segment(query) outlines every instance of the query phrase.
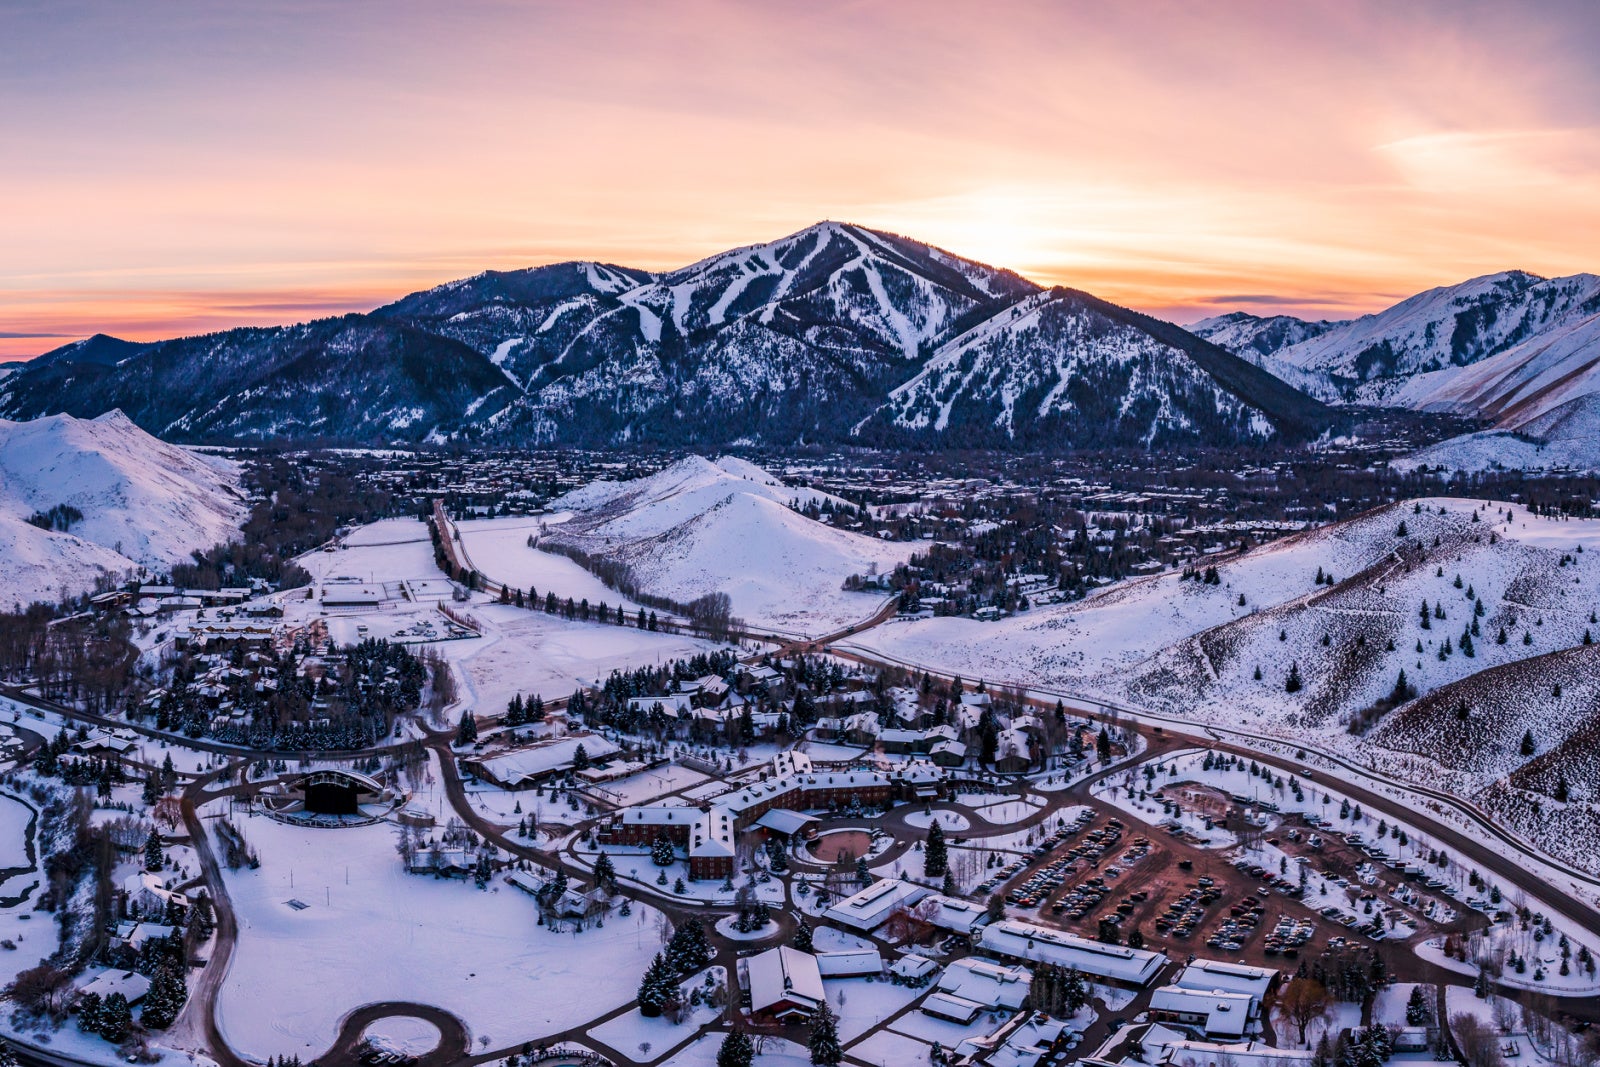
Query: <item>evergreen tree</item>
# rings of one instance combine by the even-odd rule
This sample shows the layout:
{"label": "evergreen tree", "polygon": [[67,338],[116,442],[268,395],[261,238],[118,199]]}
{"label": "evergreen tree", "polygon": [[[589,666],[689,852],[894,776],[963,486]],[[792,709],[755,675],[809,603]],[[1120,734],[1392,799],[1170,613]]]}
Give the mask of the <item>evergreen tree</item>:
{"label": "evergreen tree", "polygon": [[126,997],[121,992],[114,992],[104,999],[99,1015],[99,1026],[97,1032],[106,1040],[114,1044],[120,1044],[126,1036],[132,1024],[131,1010]]}
{"label": "evergreen tree", "polygon": [[936,820],[929,828],[926,841],[924,859],[924,874],[929,877],[940,877],[948,872],[948,855],[943,829]]}
{"label": "evergreen tree", "polygon": [[690,918],[676,929],[666,948],[666,957],[677,974],[690,974],[703,968],[710,962],[712,954],[703,924],[698,918]]}
{"label": "evergreen tree", "polygon": [[1111,740],[1106,727],[1102,725],[1097,735],[1096,742],[1096,751],[1101,762],[1109,762],[1111,755]]}
{"label": "evergreen tree", "polygon": [[155,972],[150,991],[142,1003],[140,1017],[142,1024],[149,1029],[164,1029],[172,1024],[186,1001],[187,990],[182,973],[176,964],[169,962]]}
{"label": "evergreen tree", "polygon": [[813,952],[813,937],[812,926],[802,917],[796,927],[791,943],[792,947],[800,951]]}
{"label": "evergreen tree", "polygon": [[658,952],[653,958],[644,975],[638,991],[638,999],[641,1016],[649,1017],[659,1017],[665,1009],[674,1003],[677,995],[676,976],[665,955]]}
{"label": "evergreen tree", "polygon": [[1291,694],[1300,691],[1303,687],[1303,682],[1299,670],[1297,662],[1293,662],[1285,684],[1285,691]]}
{"label": "evergreen tree", "polygon": [[1407,1005],[1405,1014],[1407,1025],[1412,1026],[1425,1026],[1431,1021],[1431,1013],[1421,985],[1413,986]]}
{"label": "evergreen tree", "polygon": [[1534,755],[1536,751],[1535,742],[1531,730],[1526,731],[1520,745],[1520,754],[1525,757],[1530,757]]}
{"label": "evergreen tree", "polygon": [[615,892],[617,879],[615,867],[608,854],[603,851],[597,857],[593,871],[596,883],[611,892]]}
{"label": "evergreen tree", "polygon": [[811,1064],[815,1067],[838,1067],[843,1058],[843,1051],[838,1038],[837,1019],[828,1003],[824,1000],[813,1017],[811,1023],[811,1032],[809,1044]]}
{"label": "evergreen tree", "polygon": [[716,1058],[716,1067],[751,1067],[754,1056],[753,1043],[743,1031],[735,1029],[727,1035],[720,1046]]}
{"label": "evergreen tree", "polygon": [[152,828],[147,838],[144,848],[145,868],[151,872],[159,871],[164,866],[164,854],[162,844],[158,833]]}
{"label": "evergreen tree", "polygon": [[650,854],[652,862],[659,867],[666,867],[671,865],[675,858],[675,850],[671,839],[664,831],[660,831],[652,842]]}
{"label": "evergreen tree", "polygon": [[458,729],[455,741],[455,745],[462,746],[474,744],[478,738],[478,727],[474,716],[469,709],[463,713]]}

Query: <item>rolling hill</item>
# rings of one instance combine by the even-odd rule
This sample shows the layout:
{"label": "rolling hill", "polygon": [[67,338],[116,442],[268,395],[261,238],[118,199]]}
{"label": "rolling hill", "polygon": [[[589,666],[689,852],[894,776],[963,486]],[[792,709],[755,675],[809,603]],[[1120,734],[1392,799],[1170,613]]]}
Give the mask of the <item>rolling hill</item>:
{"label": "rolling hill", "polygon": [[92,589],[99,578],[119,578],[142,567],[155,572],[187,559],[190,553],[236,535],[245,510],[234,463],[157,441],[117,411],[90,421],[57,415],[23,423],[0,420],[0,605],[11,606]]}

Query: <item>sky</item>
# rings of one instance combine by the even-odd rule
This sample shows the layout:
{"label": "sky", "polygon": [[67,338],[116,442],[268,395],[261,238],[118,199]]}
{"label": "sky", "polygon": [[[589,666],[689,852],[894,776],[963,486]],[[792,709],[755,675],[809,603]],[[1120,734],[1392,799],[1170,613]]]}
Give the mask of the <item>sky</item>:
{"label": "sky", "polygon": [[666,270],[730,247],[775,239],[826,217],[876,227],[1181,322],[1236,309],[1340,318],[1377,310],[1419,290],[1513,267],[1551,276],[1600,268],[1600,4],[1588,3],[1047,2],[568,3],[254,0],[251,4],[0,0],[0,358],[25,358],[97,331],[141,340],[362,310],[455,277],[581,257]]}

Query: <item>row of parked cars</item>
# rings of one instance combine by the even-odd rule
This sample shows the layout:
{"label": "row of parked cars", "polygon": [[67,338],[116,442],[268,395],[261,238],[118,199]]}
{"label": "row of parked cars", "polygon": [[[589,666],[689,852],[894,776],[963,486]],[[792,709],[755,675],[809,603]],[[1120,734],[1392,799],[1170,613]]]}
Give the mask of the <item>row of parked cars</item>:
{"label": "row of parked cars", "polygon": [[1274,928],[1268,933],[1263,945],[1266,955],[1281,954],[1291,958],[1298,957],[1299,949],[1311,939],[1315,932],[1315,924],[1308,919],[1296,919],[1286,915],[1280,917]]}
{"label": "row of parked cars", "polygon": [[1216,888],[1212,879],[1205,877],[1190,885],[1184,893],[1168,902],[1166,910],[1154,920],[1156,931],[1179,938],[1188,937],[1204,921],[1206,910],[1220,899],[1220,891]]}
{"label": "row of parked cars", "polygon": [[[988,894],[1006,880],[1053,851],[1059,844],[1080,831],[1092,820],[1092,813],[1085,809],[1073,823],[1057,829],[1052,836],[1032,850],[1029,858],[1021,858],[1012,862],[976,888],[977,894]],[[1059,885],[1078,857],[1075,850],[1071,853],[1049,864],[1011,892],[1007,899],[1009,904],[1027,906],[1024,897],[1034,897],[1030,904],[1037,904],[1049,890],[1040,893],[1034,891],[1048,884],[1052,878],[1058,879],[1050,889]]]}

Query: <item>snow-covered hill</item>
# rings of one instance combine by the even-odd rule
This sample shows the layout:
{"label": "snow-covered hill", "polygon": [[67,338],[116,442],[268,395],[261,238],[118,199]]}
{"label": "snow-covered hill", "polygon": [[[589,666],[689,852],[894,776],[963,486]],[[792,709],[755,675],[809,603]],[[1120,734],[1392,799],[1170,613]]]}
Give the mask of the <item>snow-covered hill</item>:
{"label": "snow-covered hill", "polygon": [[[1600,787],[1577,740],[1594,734],[1593,710],[1580,707],[1590,687],[1579,685],[1552,705],[1548,699],[1569,668],[1558,654],[1600,635],[1600,521],[1532,518],[1523,507],[1447,498],[1395,504],[1219,563],[1216,585],[1169,575],[1123,583],[1075,605],[1035,610],[993,623],[949,618],[891,624],[859,637],[858,643],[902,660],[998,681],[1020,681],[1096,694],[1198,722],[1212,722],[1289,740],[1316,737],[1319,743],[1474,798],[1510,774],[1521,788],[1542,789],[1565,772],[1574,795],[1600,801]],[[1440,697],[1496,668],[1506,668],[1529,697],[1500,701],[1495,737],[1533,730],[1541,765],[1500,743],[1487,755],[1431,746],[1413,722],[1432,719]],[[1386,712],[1379,702],[1393,695],[1402,669],[1415,697]],[[1290,692],[1291,670],[1301,683]]]}
{"label": "snow-covered hill", "polygon": [[1495,469],[1600,469],[1600,391],[1577,397],[1522,423],[1517,429],[1490,430],[1453,437],[1392,462],[1397,469],[1410,470],[1425,466],[1460,471],[1481,471]]}
{"label": "snow-covered hill", "polygon": [[786,487],[762,469],[729,456],[714,462],[693,455],[652,476],[628,482],[597,481],[552,502],[553,509],[572,513],[566,521],[550,526],[545,541],[627,564],[646,591],[685,603],[712,592],[728,593],[734,613],[755,626],[812,634],[838,629],[874,614],[883,597],[843,591],[842,585],[850,575],[889,570],[907,558],[914,546],[866,537],[805,517],[788,506],[792,503],[840,506],[843,502],[816,491]]}
{"label": "snow-covered hill", "polygon": [[1335,328],[1347,325],[1347,320],[1306,320],[1287,315],[1259,316],[1244,312],[1233,312],[1200,320],[1185,327],[1192,333],[1247,358],[1254,356],[1271,356],[1285,348],[1322,335]]}
{"label": "snow-covered hill", "polygon": [[[190,553],[234,536],[245,513],[236,464],[165,443],[143,432],[118,410],[91,421],[60,415],[24,422],[0,421],[0,603],[6,606],[88,590],[103,573],[120,576],[141,566],[157,570],[187,559]],[[65,529],[42,529],[26,520],[59,507],[73,508],[82,515]]]}

